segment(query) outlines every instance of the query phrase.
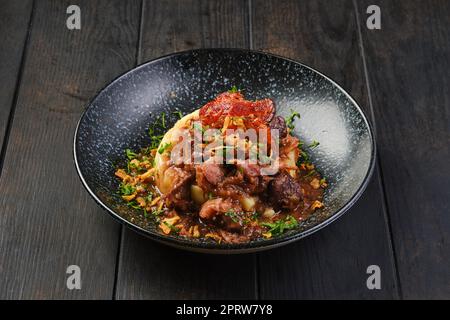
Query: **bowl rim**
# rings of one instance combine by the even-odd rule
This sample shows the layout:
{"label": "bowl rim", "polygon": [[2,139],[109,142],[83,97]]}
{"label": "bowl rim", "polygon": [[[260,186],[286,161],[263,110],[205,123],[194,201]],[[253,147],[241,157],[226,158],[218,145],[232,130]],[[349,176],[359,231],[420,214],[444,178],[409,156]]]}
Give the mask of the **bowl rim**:
{"label": "bowl rim", "polygon": [[[147,61],[119,75],[110,82],[95,93],[94,97],[90,99],[82,113],[77,123],[73,139],[73,158],[78,176],[84,187],[99,206],[107,212],[117,221],[136,232],[158,242],[174,247],[191,251],[204,253],[227,254],[249,253],[266,250],[286,245],[306,237],[320,230],[338,219],[352,207],[362,195],[371,179],[375,168],[377,149],[374,132],[371,123],[366,115],[354,98],[335,81],[318,70],[298,61],[285,57],[279,55],[256,50],[236,48],[201,48],[176,52],[164,55]],[[262,55],[287,61],[301,66],[310,70],[326,79],[344,94],[347,99],[354,105],[361,115],[367,128],[371,147],[370,163],[366,173],[361,183],[356,191],[344,205],[323,221],[310,228],[301,231],[293,232],[283,237],[253,241],[247,243],[235,244],[221,244],[213,242],[194,242],[187,239],[171,237],[166,236],[138,226],[130,222],[101,201],[89,186],[84,177],[78,162],[77,149],[78,136],[80,125],[89,110],[99,95],[117,82],[129,75],[149,65],[181,55],[188,55],[198,53],[210,53],[212,52],[216,53],[233,52],[241,52],[241,53]]]}

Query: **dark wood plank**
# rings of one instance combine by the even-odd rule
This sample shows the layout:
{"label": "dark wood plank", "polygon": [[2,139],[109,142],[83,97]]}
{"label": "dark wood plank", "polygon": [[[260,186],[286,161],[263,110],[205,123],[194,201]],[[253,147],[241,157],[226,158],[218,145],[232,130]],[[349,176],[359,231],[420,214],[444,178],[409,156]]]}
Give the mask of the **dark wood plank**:
{"label": "dark wood plank", "polygon": [[382,30],[372,31],[365,28],[366,8],[372,3],[368,1],[358,2],[364,47],[367,57],[367,65],[376,119],[381,165],[392,226],[392,232],[397,255],[401,287],[404,298],[411,299],[435,298],[446,299],[450,298],[450,208],[449,204],[450,194],[450,90],[450,2],[444,0],[429,2],[415,0],[406,2],[377,1],[382,13]]}
{"label": "dark wood plank", "polygon": [[[157,299],[170,298],[174,299],[255,298],[255,255],[227,256],[214,256],[184,252],[153,242],[125,229],[123,236],[116,294],[118,299]],[[142,45],[141,56],[143,61],[165,54],[190,48],[227,46],[232,47],[248,47],[247,10],[246,2],[237,0],[215,1],[151,1],[145,2],[144,20],[142,32]]]}
{"label": "dark wood plank", "polygon": [[13,104],[17,85],[20,75],[20,67],[22,63],[22,59],[28,32],[32,9],[32,0],[22,1],[9,0],[11,1],[0,1],[0,33],[2,36],[2,48],[0,51],[0,116],[0,151],[2,148],[7,128],[8,121]]}
{"label": "dark wood plank", "polygon": [[[66,9],[73,1],[43,1],[36,1],[29,46],[6,156],[0,183],[0,298],[59,298],[111,298],[113,294],[114,277],[120,227],[96,205],[83,188],[76,174],[72,158],[72,140],[77,121],[88,100],[110,80],[134,65],[138,34],[140,1],[77,1],[82,13],[82,26],[80,31],[71,31],[66,28]],[[81,267],[82,289],[69,291],[66,287],[66,267],[72,263]]]}
{"label": "dark wood plank", "polygon": [[[308,299],[327,298],[363,298],[372,299],[397,297],[395,270],[378,173],[376,171],[374,177],[364,195],[353,208],[335,223],[310,237],[283,248],[260,254],[261,298],[304,298]],[[358,43],[358,32],[352,0],[332,1],[272,1],[252,0],[252,9],[253,41],[255,48],[287,56],[311,65],[336,80],[358,100],[366,113],[370,115],[367,91],[365,85],[362,61]],[[382,274],[382,290],[368,290],[366,286],[366,268],[374,264],[380,266]]]}

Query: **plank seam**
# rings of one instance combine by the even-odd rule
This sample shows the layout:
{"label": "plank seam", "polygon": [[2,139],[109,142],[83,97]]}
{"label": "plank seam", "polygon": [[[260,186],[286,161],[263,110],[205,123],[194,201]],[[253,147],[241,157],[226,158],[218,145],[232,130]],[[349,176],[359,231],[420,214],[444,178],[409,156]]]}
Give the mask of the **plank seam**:
{"label": "plank seam", "polygon": [[32,22],[34,17],[35,5],[35,1],[33,0],[32,5],[30,16],[28,23],[27,32],[25,39],[24,47],[22,52],[21,61],[17,78],[14,92],[13,99],[8,117],[3,143],[0,154],[0,176],[1,178],[4,163],[6,156],[7,147],[9,143],[9,139],[16,108],[21,85],[24,68],[26,62],[26,58],[28,50],[30,37],[31,36]]}
{"label": "plank seam", "polygon": [[[392,227],[389,211],[389,206],[387,202],[386,190],[383,177],[383,172],[380,157],[380,152],[378,149],[376,161],[378,168],[377,176],[379,181],[379,186],[381,190],[383,214],[386,226],[388,230],[388,238],[392,256],[391,259],[393,265],[392,266],[395,272],[395,284],[398,298],[403,299],[403,296],[398,265],[398,260],[393,238]],[[360,22],[359,8],[356,0],[353,0],[353,4],[358,32],[358,40],[360,49],[363,68],[366,87],[367,88],[369,107],[372,119],[374,134],[377,142],[377,133],[374,108],[367,64],[363,39],[361,23]]]}
{"label": "plank seam", "polygon": [[117,287],[118,277],[120,269],[121,253],[122,252],[124,227],[123,225],[120,225],[120,229],[118,243],[118,247],[116,256],[116,260],[114,278],[113,291],[112,296],[112,300],[117,300],[116,293],[117,295]]}
{"label": "plank seam", "polygon": [[142,43],[142,35],[144,19],[144,11],[145,1],[143,0],[141,0],[140,17],[139,24],[138,35],[137,50],[135,60],[135,64],[138,65],[142,63],[142,49],[141,51]]}
{"label": "plank seam", "polygon": [[[118,279],[121,268],[121,258],[123,250],[122,251],[125,228],[121,223],[120,225],[120,230],[118,242],[118,246],[116,258],[116,264],[115,269],[113,289],[112,296],[112,300],[117,300],[117,287]],[[144,8],[145,4],[144,0],[141,0],[140,12],[139,21],[138,34],[136,47],[135,62],[135,66],[140,65],[142,58],[141,54],[142,38],[142,34],[144,19],[143,20],[144,14]]]}
{"label": "plank seam", "polygon": [[248,20],[249,38],[249,48],[252,49],[253,49],[253,25],[252,21],[253,17],[252,12],[252,0],[248,0]]}

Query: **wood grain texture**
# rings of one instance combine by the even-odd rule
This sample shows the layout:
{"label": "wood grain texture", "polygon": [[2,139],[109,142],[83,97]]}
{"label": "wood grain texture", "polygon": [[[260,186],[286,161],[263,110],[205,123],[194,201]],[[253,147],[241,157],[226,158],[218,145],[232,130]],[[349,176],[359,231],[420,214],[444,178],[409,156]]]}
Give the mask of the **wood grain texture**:
{"label": "wood grain texture", "polygon": [[2,36],[2,47],[0,51],[0,144],[0,150],[2,149],[3,143],[7,129],[7,125],[11,110],[13,106],[16,89],[20,75],[20,68],[28,32],[32,9],[32,0],[22,1],[10,1],[0,1],[0,33]]}
{"label": "wood grain texture", "polygon": [[379,151],[392,227],[393,238],[398,260],[398,266],[403,297],[409,299],[439,298],[447,300],[450,296],[450,208],[449,204],[450,194],[450,73],[450,4],[447,0],[428,2],[415,0],[406,2],[377,1],[382,13],[382,29],[373,31],[366,29],[366,8],[372,3],[368,1],[358,2],[363,42],[367,58],[367,66],[372,95],[378,135]]}
{"label": "wood grain texture", "polygon": [[[106,2],[76,1],[81,8],[82,20],[81,30],[71,31],[66,28],[66,9],[72,1],[36,1],[28,52],[0,184],[0,298],[42,299],[47,298],[98,298],[107,299],[112,297],[119,235],[119,226],[96,205],[83,188],[76,174],[72,156],[72,144],[75,127],[81,113],[90,98],[110,80],[134,65],[138,34],[140,1],[110,1]],[[69,291],[66,287],[66,267],[72,263],[81,267],[82,289]]]}
{"label": "wood grain texture", "polygon": [[[116,296],[119,299],[211,299],[215,298],[220,299],[251,299],[256,297],[255,255],[225,256],[218,256],[184,252],[153,242],[125,228],[122,241]],[[194,48],[207,47],[248,47],[248,39],[247,2],[235,0],[217,1],[193,1],[179,0],[175,1],[146,1],[144,7],[141,53],[141,62],[172,52]]]}
{"label": "wood grain texture", "polygon": [[[353,208],[336,222],[310,237],[288,246],[261,254],[259,258],[261,298],[293,298],[310,299],[325,298],[336,299],[343,298],[347,299],[360,298],[364,299],[397,298],[397,292],[394,263],[378,173],[377,170],[365,193]],[[274,1],[252,0],[252,28],[254,48],[290,57],[298,60],[318,69],[334,79],[353,95],[367,114],[371,115],[365,83],[361,54],[358,42],[358,32],[352,0],[330,1]],[[374,264],[380,266],[382,273],[382,290],[368,290],[366,286],[366,268]]]}

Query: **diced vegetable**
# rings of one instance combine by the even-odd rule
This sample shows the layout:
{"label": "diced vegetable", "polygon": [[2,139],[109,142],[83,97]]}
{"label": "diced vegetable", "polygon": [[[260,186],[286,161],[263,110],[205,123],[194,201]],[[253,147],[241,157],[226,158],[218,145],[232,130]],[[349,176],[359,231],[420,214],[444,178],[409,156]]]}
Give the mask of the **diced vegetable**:
{"label": "diced vegetable", "polygon": [[204,203],[207,200],[204,194],[204,191],[199,186],[195,185],[191,185],[190,192],[191,190],[191,197],[196,203],[200,205]]}
{"label": "diced vegetable", "polygon": [[263,213],[263,217],[271,219],[272,218],[276,215],[276,213],[273,209],[270,208],[266,209]]}
{"label": "diced vegetable", "polygon": [[252,197],[245,196],[241,198],[240,202],[242,206],[242,208],[246,211],[253,211],[256,203],[255,199]]}

